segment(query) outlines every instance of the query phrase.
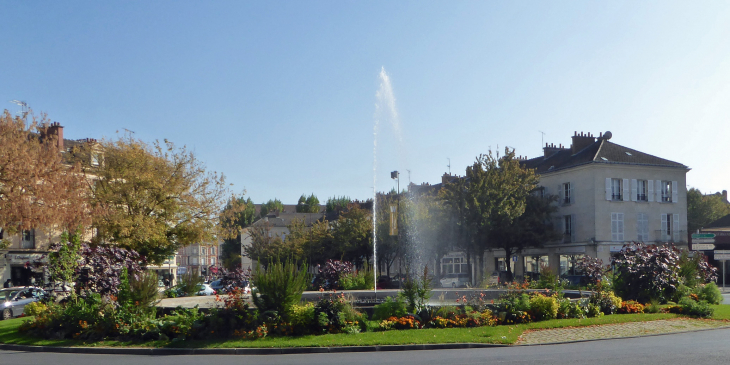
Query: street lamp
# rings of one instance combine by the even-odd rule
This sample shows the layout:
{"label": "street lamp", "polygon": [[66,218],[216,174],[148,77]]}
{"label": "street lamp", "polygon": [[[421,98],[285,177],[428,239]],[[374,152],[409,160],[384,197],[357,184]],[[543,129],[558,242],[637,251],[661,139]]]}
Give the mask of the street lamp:
{"label": "street lamp", "polygon": [[391,179],[395,179],[397,182],[397,189],[396,193],[399,194],[400,194],[399,185],[399,173],[397,170],[391,172]]}

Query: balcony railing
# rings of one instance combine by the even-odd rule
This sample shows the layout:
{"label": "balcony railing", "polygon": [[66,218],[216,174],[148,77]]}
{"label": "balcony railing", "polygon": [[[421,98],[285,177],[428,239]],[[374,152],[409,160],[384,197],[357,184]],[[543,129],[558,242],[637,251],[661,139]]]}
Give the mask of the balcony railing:
{"label": "balcony railing", "polygon": [[687,243],[687,231],[680,230],[668,232],[664,230],[654,230],[654,238],[655,242],[660,243]]}

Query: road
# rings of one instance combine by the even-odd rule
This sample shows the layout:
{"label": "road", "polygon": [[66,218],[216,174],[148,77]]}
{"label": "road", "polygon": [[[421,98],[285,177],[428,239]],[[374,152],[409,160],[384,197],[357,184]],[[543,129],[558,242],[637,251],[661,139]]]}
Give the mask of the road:
{"label": "road", "polygon": [[610,340],[542,346],[522,346],[480,349],[353,353],[277,355],[241,355],[155,356],[67,354],[0,351],[0,364],[22,365],[27,364],[118,365],[127,364],[181,365],[192,364],[272,364],[323,365],[398,364],[402,365],[441,364],[561,364],[662,364],[726,364],[730,362],[729,329],[704,331],[628,339]]}

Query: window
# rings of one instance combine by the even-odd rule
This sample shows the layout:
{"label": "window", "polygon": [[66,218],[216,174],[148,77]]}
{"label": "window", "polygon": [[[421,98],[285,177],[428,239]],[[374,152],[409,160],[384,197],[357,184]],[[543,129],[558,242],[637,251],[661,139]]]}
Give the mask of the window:
{"label": "window", "polygon": [[623,183],[622,179],[611,179],[611,200],[618,201],[624,200],[623,199],[622,192],[623,188],[622,183]]}
{"label": "window", "polygon": [[672,202],[672,182],[670,181],[661,181],[661,202]]}
{"label": "window", "polygon": [[624,240],[624,213],[611,213],[611,225],[612,241],[620,242]]}
{"label": "window", "polygon": [[573,193],[573,188],[571,183],[565,183],[560,186],[561,201],[560,203],[564,205],[572,204],[574,202]]}
{"label": "window", "polygon": [[649,232],[648,215],[645,213],[637,213],[637,240],[640,242],[645,242],[649,240]]}
{"label": "window", "polygon": [[210,260],[211,266],[215,265],[215,258],[211,258]]}
{"label": "window", "polygon": [[192,265],[197,265],[198,263],[198,259],[195,257],[193,257],[192,260]]}
{"label": "window", "polygon": [[211,247],[210,250],[210,254],[214,256],[215,256],[215,247]]}
{"label": "window", "polygon": [[636,200],[639,201],[648,201],[648,181],[646,180],[638,180],[637,183],[637,187]]}
{"label": "window", "polygon": [[564,215],[563,218],[564,238],[563,242],[566,243],[575,242],[574,221],[574,215]]}
{"label": "window", "polygon": [[206,255],[206,249],[205,247],[201,247],[201,255]]}
{"label": "window", "polygon": [[29,230],[25,230],[22,232],[21,243],[21,248],[26,249],[34,249],[35,247],[35,233],[33,229]]}
{"label": "window", "polygon": [[674,214],[671,213],[667,214],[661,214],[661,237],[662,241],[669,242],[678,242],[680,238],[679,233],[679,214]]}

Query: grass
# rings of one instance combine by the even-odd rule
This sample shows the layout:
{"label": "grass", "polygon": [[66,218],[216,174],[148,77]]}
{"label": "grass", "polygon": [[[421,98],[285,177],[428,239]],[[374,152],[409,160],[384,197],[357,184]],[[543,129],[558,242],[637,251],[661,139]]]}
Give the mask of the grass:
{"label": "grass", "polygon": [[[0,321],[0,343],[45,346],[79,346],[102,347],[154,347],[177,348],[267,348],[290,347],[362,346],[449,343],[473,343],[514,344],[522,333],[527,330],[588,326],[597,325],[649,321],[682,317],[680,315],[658,313],[656,314],[631,314],[613,315],[582,319],[551,320],[525,324],[490,327],[435,329],[409,330],[378,332],[368,332],[357,334],[331,334],[315,336],[285,337],[270,337],[253,341],[233,339],[207,340],[194,340],[173,342],[169,341],[132,342],[106,341],[89,343],[77,340],[48,340],[28,336],[18,332],[18,328],[25,319],[16,319]],[[716,320],[730,320],[730,305],[714,306]]]}

